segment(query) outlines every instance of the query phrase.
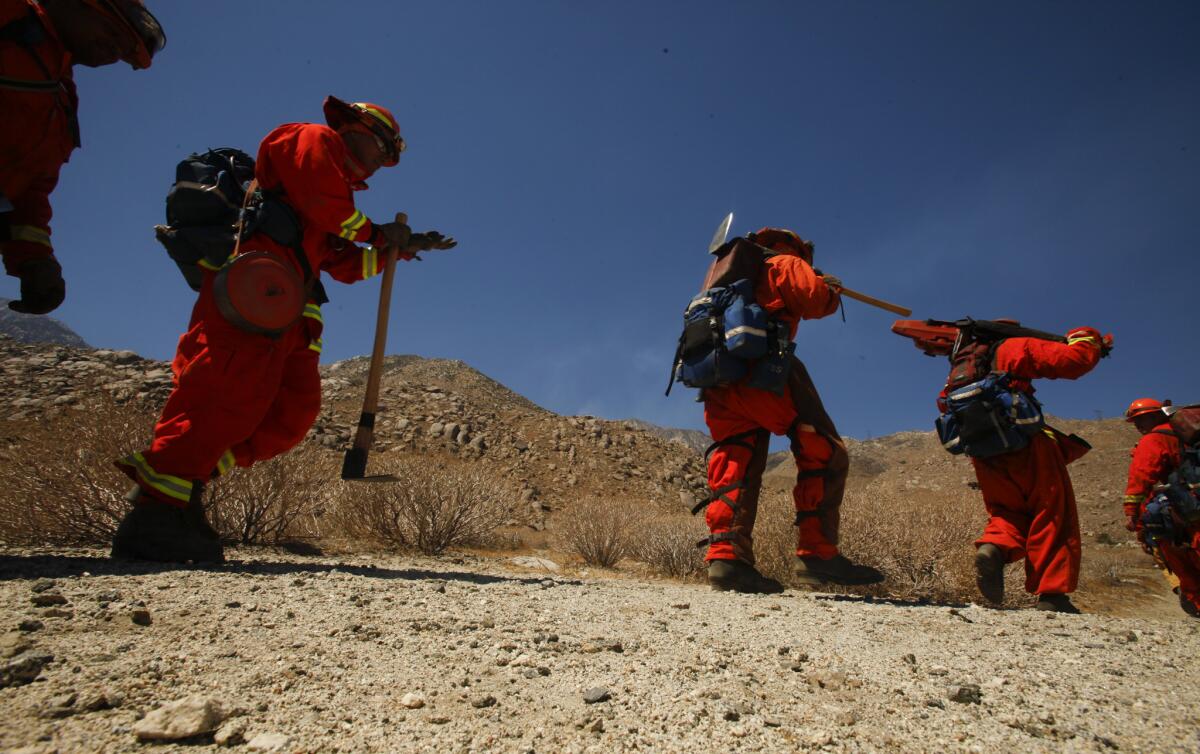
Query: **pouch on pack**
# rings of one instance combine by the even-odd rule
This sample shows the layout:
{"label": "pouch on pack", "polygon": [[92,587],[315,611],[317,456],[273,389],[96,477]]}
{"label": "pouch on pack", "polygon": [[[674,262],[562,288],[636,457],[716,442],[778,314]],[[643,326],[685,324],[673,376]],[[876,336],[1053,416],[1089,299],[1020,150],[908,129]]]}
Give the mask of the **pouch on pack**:
{"label": "pouch on pack", "polygon": [[950,392],[946,397],[947,411],[936,420],[935,425],[939,438],[945,448],[953,454],[965,454],[971,457],[985,458],[1021,449],[1028,445],[1030,436],[1040,431],[1045,424],[1040,405],[1032,396],[1011,387],[1007,373],[997,372]]}
{"label": "pouch on pack", "polygon": [[742,279],[729,286],[708,289],[692,299],[684,315],[684,328],[677,350],[672,382],[677,380],[689,387],[702,388],[716,387],[739,381],[749,373],[753,362],[768,354],[773,323],[759,304],[755,303],[753,285],[748,279]]}

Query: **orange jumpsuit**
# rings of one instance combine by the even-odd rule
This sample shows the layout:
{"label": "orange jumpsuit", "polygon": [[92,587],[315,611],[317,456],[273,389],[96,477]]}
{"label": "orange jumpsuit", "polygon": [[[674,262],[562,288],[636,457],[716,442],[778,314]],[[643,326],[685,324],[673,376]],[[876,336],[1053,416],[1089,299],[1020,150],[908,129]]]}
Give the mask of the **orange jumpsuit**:
{"label": "orange jumpsuit", "polygon": [[[1143,539],[1141,518],[1144,511],[1144,505],[1151,497],[1155,486],[1165,482],[1170,474],[1182,461],[1180,441],[1171,429],[1169,422],[1164,422],[1141,437],[1131,453],[1131,461],[1123,505],[1126,516],[1133,517],[1139,540]],[[1191,539],[1181,545],[1160,541],[1157,546],[1157,555],[1164,567],[1178,579],[1180,594],[1200,610],[1200,530],[1189,533]]]}
{"label": "orange jumpsuit", "polygon": [[[975,546],[990,543],[999,547],[1010,563],[1025,558],[1026,591],[1036,594],[1067,594],[1077,589],[1081,552],[1077,509],[1066,464],[1086,453],[1086,447],[1048,428],[1044,432],[1031,437],[1028,445],[1023,449],[987,458],[971,458],[990,519]],[[1092,328],[1080,328],[1068,334],[1068,344],[1032,338],[1011,338],[1001,342],[994,352],[993,370],[1010,373],[1015,388],[1033,393],[1029,380],[1037,378],[1075,379],[1089,372],[1099,362],[1102,337]]]}
{"label": "orange jumpsuit", "polygon": [[[738,559],[754,564],[752,534],[770,435],[788,435],[799,474],[793,492],[798,531],[797,555],[827,558],[835,557],[840,505],[848,469],[848,455],[801,361],[793,359],[786,392],[780,395],[738,384],[704,390],[705,419],[714,441],[708,460],[708,483],[713,495],[704,515],[710,532],[707,560]],[[792,254],[778,254],[767,259],[755,289],[755,299],[770,315],[787,323],[793,339],[800,320],[824,317],[837,311],[841,298],[801,257]]]}
{"label": "orange jumpsuit", "polygon": [[[246,467],[289,450],[303,439],[318,414],[320,403],[319,357],[323,324],[319,300],[308,300],[302,319],[277,338],[246,332],[230,324],[218,311],[213,294],[214,273],[207,272],[186,333],[181,337],[173,364],[175,386],[164,407],[149,450],[125,457],[116,463],[151,496],[165,503],[184,505],[192,495],[193,486],[236,465]],[[367,188],[345,173],[346,149],[340,135],[323,124],[286,124],[275,129],[261,143],[256,165],[256,178],[263,189],[282,194],[304,224],[303,249],[314,275],[325,269],[335,279],[348,284],[380,273],[386,256],[369,247],[354,245],[372,238],[373,224],[355,207],[352,191]],[[259,233],[243,241],[241,251],[264,250],[288,259],[302,275],[294,251]]]}
{"label": "orange jumpsuit", "polygon": [[0,211],[0,249],[7,274],[16,275],[24,261],[54,255],[50,239],[51,206],[48,198],[57,184],[60,168],[79,144],[76,112],[78,104],[70,57],[45,11],[32,0],[0,0],[0,197],[13,206],[10,212]]}

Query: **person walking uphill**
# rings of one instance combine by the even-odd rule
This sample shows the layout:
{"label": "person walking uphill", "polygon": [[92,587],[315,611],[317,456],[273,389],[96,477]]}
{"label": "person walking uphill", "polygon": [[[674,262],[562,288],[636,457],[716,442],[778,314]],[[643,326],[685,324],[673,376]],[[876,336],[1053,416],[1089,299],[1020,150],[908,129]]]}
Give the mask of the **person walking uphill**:
{"label": "person walking uphill", "polygon": [[937,403],[943,413],[936,423],[940,440],[952,454],[964,453],[971,458],[989,519],[976,545],[977,586],[986,599],[999,605],[1004,597],[1004,564],[1025,559],[1025,590],[1038,596],[1037,609],[1077,613],[1068,596],[1077,587],[1081,555],[1078,516],[1067,465],[1091,448],[1081,439],[1047,427],[1030,381],[1040,378],[1076,379],[1090,371],[1111,349],[1112,339],[1089,327],[1074,328],[1064,337],[1025,328],[1013,320],[979,321],[967,319],[956,322],[897,322],[892,330],[913,338],[928,355],[949,355],[952,369]]}
{"label": "person walking uphill", "polygon": [[[134,504],[114,535],[112,556],[162,561],[221,561],[221,545],[206,521],[200,499],[205,481],[236,466],[247,467],[290,449],[303,439],[318,414],[320,403],[319,357],[323,322],[320,305],[326,301],[318,276],[324,270],[339,282],[352,283],[381,273],[387,257],[380,249],[397,249],[406,260],[422,249],[454,247],[454,241],[434,232],[414,235],[403,221],[375,224],[355,207],[353,196],[380,167],[397,165],[405,145],[394,117],[386,108],[368,103],[349,104],[330,96],[323,105],[327,124],[295,123],[278,126],[261,141],[254,176],[264,198],[260,230],[251,229],[222,269],[205,272],[188,330],[181,338],[173,364],[175,386],[164,407],[149,448],[115,462],[137,485],[131,496]],[[279,319],[279,301],[288,306],[290,292],[295,292],[295,308]],[[258,275],[275,291],[258,300]]]}
{"label": "person walking uphill", "polygon": [[60,169],[80,142],[77,116],[78,102],[73,76],[73,64],[97,67],[125,61],[135,69],[149,68],[154,55],[165,46],[165,36],[160,25],[139,0],[0,0],[0,249],[6,273],[20,279],[20,299],[8,304],[17,313],[45,314],[60,306],[67,290],[51,242],[51,206],[49,198],[58,183]]}
{"label": "person walking uphill", "polygon": [[[708,580],[715,589],[757,593],[778,593],[784,587],[756,570],[752,535],[771,434],[789,437],[798,472],[793,494],[797,526],[796,576],[802,583],[868,584],[884,579],[876,569],[853,564],[839,553],[837,545],[840,506],[848,469],[848,454],[803,364],[792,355],[799,320],[826,317],[839,309],[839,281],[812,269],[813,245],[788,230],[765,228],[734,244],[751,243],[756,253],[767,252],[756,281],[747,279],[717,290],[708,281],[684,318],[711,305],[710,299],[728,294],[735,298],[723,314],[724,340],[715,352],[721,371],[720,359],[738,351],[746,334],[769,332],[772,343],[766,356],[753,363],[745,377],[735,373],[712,388],[687,376],[695,371],[681,338],[681,381],[702,388],[705,421],[714,440],[708,451],[708,483],[713,497],[696,508],[706,506]],[[734,311],[754,311],[752,317],[765,315],[765,323],[742,322]],[[701,333],[708,327],[704,318],[693,318]]]}

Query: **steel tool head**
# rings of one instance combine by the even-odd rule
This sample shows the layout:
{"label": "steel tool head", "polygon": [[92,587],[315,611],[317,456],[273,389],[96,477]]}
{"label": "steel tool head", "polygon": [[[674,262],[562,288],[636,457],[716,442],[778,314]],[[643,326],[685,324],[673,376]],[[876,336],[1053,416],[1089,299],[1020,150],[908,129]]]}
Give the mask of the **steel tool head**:
{"label": "steel tool head", "polygon": [[709,253],[715,253],[726,241],[731,224],[733,220],[733,214],[731,211],[718,226],[709,247]]}

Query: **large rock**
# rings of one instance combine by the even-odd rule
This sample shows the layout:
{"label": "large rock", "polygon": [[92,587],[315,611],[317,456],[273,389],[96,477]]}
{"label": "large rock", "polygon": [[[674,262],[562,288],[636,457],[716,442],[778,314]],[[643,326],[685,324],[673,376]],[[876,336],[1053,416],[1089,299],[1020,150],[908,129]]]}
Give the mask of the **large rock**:
{"label": "large rock", "polygon": [[216,699],[194,695],[164,705],[150,713],[134,724],[133,731],[139,740],[175,740],[189,738],[213,732],[222,724],[229,714]]}

